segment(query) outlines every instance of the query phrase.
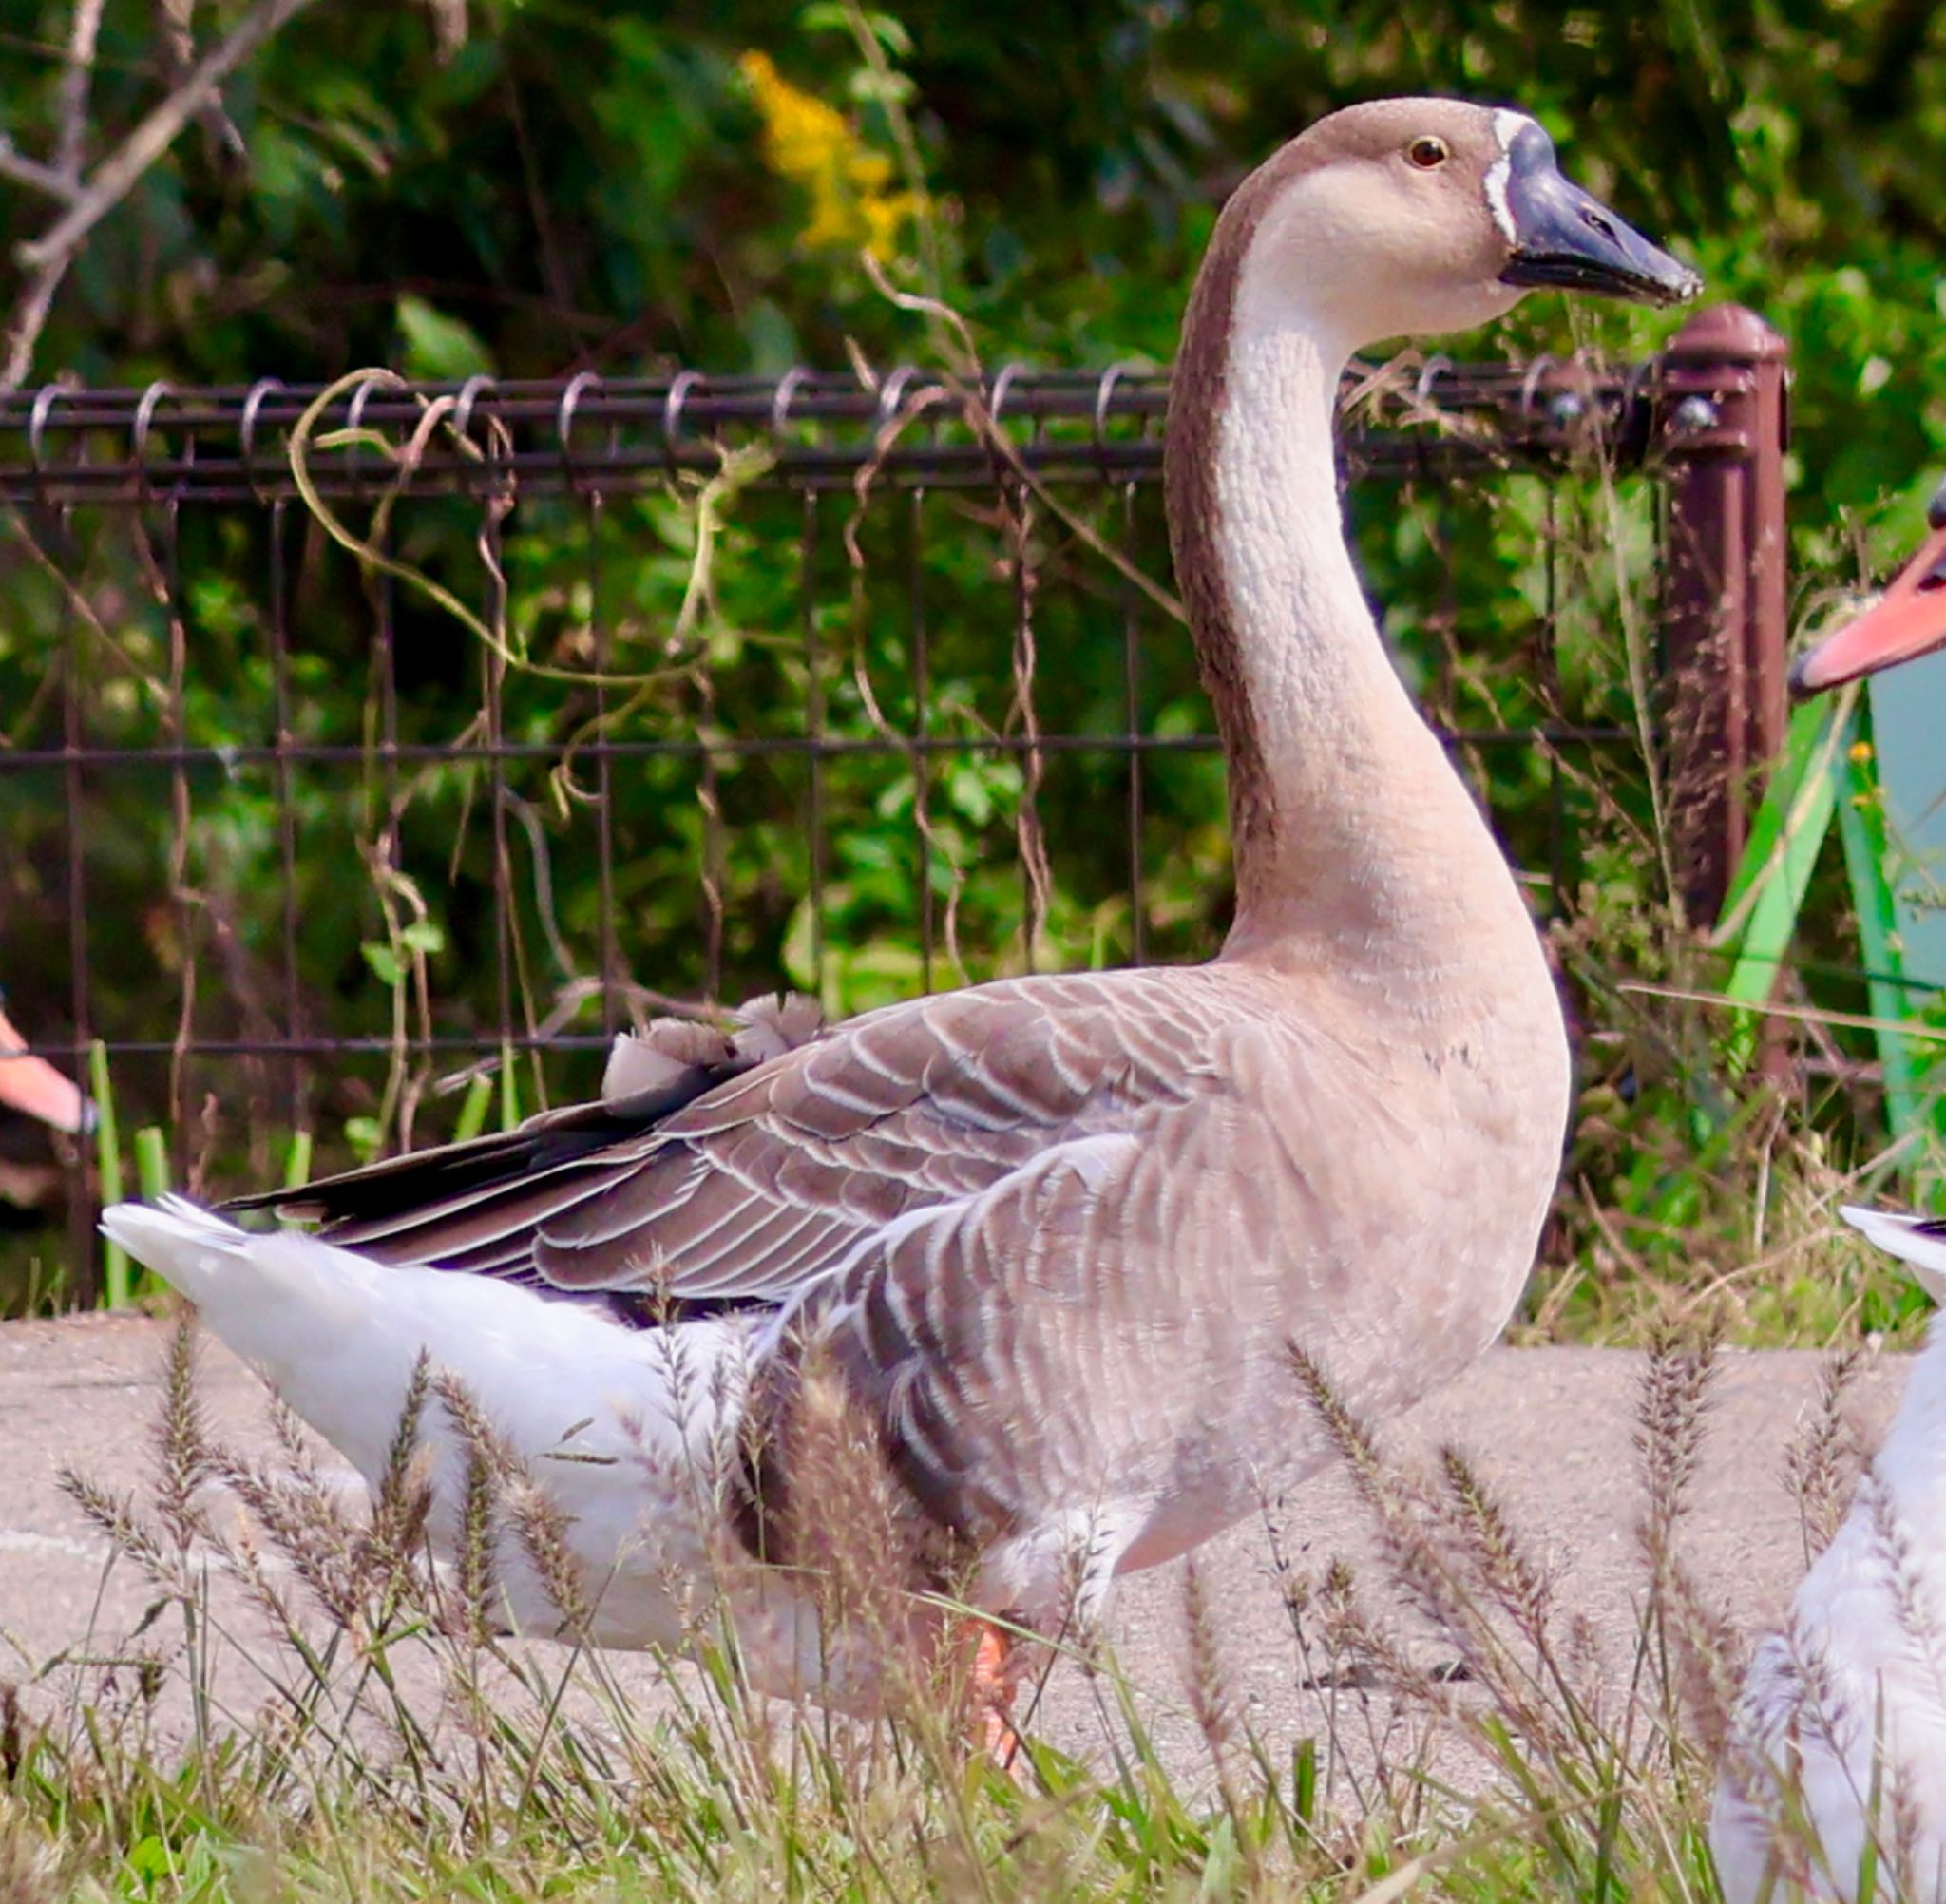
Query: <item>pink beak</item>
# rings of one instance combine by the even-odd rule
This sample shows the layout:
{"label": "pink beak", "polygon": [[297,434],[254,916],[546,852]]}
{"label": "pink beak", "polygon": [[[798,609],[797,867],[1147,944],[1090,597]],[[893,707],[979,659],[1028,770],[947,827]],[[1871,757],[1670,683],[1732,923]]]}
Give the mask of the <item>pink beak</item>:
{"label": "pink beak", "polygon": [[38,1057],[9,1055],[20,1052],[27,1042],[0,1012],[0,1104],[35,1117],[69,1134],[82,1133],[91,1125],[93,1108],[72,1081]]}
{"label": "pink beak", "polygon": [[1928,508],[1932,533],[1873,607],[1800,657],[1791,671],[1791,685],[1799,695],[1809,695],[1866,676],[1946,646],[1946,484]]}

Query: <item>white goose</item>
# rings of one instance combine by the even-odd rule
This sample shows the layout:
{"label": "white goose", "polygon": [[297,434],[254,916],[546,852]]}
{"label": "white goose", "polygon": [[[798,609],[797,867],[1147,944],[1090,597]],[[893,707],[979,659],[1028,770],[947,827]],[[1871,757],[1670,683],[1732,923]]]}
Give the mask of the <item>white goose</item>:
{"label": "white goose", "polygon": [[[1915,1901],[1946,1899],[1946,1319],[1935,1316],[1924,1350],[1913,1362],[1900,1408],[1839,1532],[1801,1583],[1786,1628],[1761,1641],[1746,1676],[1712,1812],[1709,1835],[1727,1904],[1754,1904],[1761,1897],[1850,1900],[1882,1894]],[[1882,1248],[1905,1261],[1936,1303],[1946,1303],[1946,1223],[1848,1207],[1842,1216]]]}
{"label": "white goose", "polygon": [[[1936,1316],[1909,1374],[1901,1406],[1841,1531],[1805,1575],[1785,1629],[1762,1641],[1748,1671],[1712,1812],[1710,1835],[1727,1904],[1753,1904],[1763,1894],[1851,1900],[1879,1892],[1917,1900],[1946,1900],[1946,1324]],[[1801,694],[1829,689],[1946,646],[1946,482],[1929,505],[1929,536],[1873,606],[1799,657],[1791,678]],[[1848,1207],[1841,1214],[1880,1247],[1906,1262],[1936,1303],[1946,1303],[1946,1222]]]}
{"label": "white goose", "polygon": [[[624,1045],[609,1100],[513,1133],[263,1200],[325,1218],[320,1232],[253,1235],[187,1204],[110,1209],[104,1229],[200,1305],[208,1323],[369,1476],[377,1472],[420,1350],[459,1376],[567,1513],[601,1644],[682,1645],[699,1604],[722,1593],[757,1683],[851,1704],[871,1699],[882,1635],[821,1631],[811,1568],[837,1539],[816,1447],[838,1396],[849,1403],[909,1550],[906,1579],[954,1578],[979,1608],[1043,1631],[1095,1613],[1113,1576],[1181,1554],[1325,1457],[1287,1361],[1291,1341],[1322,1359],[1357,1409],[1401,1409],[1456,1373],[1498,1332],[1524,1281],[1556,1171],[1569,1091],[1563,1019],[1525,905],[1484,820],[1388,664],[1344,540],[1334,471],[1334,396],[1351,352],[1384,337],[1479,326],[1543,284],[1673,303],[1698,281],[1561,176],[1546,133],[1524,114],[1435,99],[1353,106],[1311,126],[1239,187],[1221,218],[1188,308],[1167,431],[1167,490],[1177,570],[1228,753],[1236,854],[1235,927],[1210,965],[1013,980],[887,1008],[801,1042],[769,1023],[683,1067]],[[516,1564],[506,1580],[509,1618],[545,1628],[556,1613]],[[458,1457],[444,1447],[439,1526],[448,1527]]]}
{"label": "white goose", "polygon": [[1793,689],[1803,695],[1823,691],[1918,657],[1946,645],[1946,481],[1942,481],[1928,505],[1928,536],[1871,607],[1799,657],[1790,674]]}

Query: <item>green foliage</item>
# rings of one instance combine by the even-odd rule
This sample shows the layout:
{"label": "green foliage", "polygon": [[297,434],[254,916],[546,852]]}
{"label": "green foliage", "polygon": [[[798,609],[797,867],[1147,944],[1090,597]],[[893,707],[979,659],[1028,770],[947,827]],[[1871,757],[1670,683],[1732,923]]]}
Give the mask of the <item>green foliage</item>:
{"label": "green foliage", "polygon": [[[1652,227],[1688,240],[1719,294],[1754,301],[1798,346],[1801,517],[1807,534],[1907,492],[1946,446],[1938,376],[1938,178],[1946,162],[1946,93],[1934,10],[1907,0],[1666,9],[1449,0],[1330,8],[1232,0],[1193,8],[1082,0],[1049,35],[1042,8],[1009,0],[978,10],[917,3],[891,16],[831,4],[805,8],[789,29],[758,0],[643,10],[566,4],[475,8],[455,48],[431,10],[318,8],[276,40],[227,101],[247,163],[193,128],[101,230],[40,357],[95,382],[329,376],[356,362],[399,361],[444,316],[506,375],[691,362],[724,371],[840,360],[847,336],[884,355],[908,333],[835,246],[803,241],[816,220],[810,184],[766,162],[765,126],[745,57],[761,52],[782,83],[850,122],[856,153],[890,169],[878,188],[926,194],[929,235],[901,239],[915,282],[936,270],[996,359],[1164,359],[1213,201],[1242,170],[1307,119],[1357,96],[1420,90],[1519,100],[1562,137],[1576,170]],[[36,152],[51,138],[67,8],[42,0],[38,41],[0,50],[0,113],[17,148]],[[103,30],[95,151],[151,102],[149,15],[110,6]],[[46,202],[10,189],[1,209],[14,239],[42,227]],[[1562,336],[1558,305],[1524,318],[1531,335]],[[1613,316],[1607,335],[1646,342],[1647,319]],[[1866,431],[1860,407],[1892,384]]]}
{"label": "green foliage", "polygon": [[[1036,575],[1034,705],[1042,732],[1114,733],[1127,711],[1121,581],[1052,511],[1009,524],[966,495],[816,504],[737,482],[582,505],[525,499],[483,552],[477,510],[425,499],[339,526],[400,566],[362,569],[299,511],[81,512],[0,544],[0,739],[56,747],[69,659],[86,687],[90,739],[120,745],[312,743],[366,749],[389,732],[423,754],[341,772],[246,759],[216,775],[91,777],[75,826],[86,844],[98,1021],[164,1041],[193,979],[200,1036],[360,1033],[375,1045],[314,1090],[280,1067],[117,1062],[130,1124],[165,1122],[177,1182],[281,1175],[289,1132],[319,1131],[318,1167],[453,1120],[393,1041],[411,1031],[492,1042],[506,1029],[492,978],[502,918],[518,963],[511,1022],[600,1038],[587,979],[605,952],[658,992],[737,996],[788,979],[847,1011],[965,976],[1211,951],[1228,905],[1219,765],[1207,748],[1148,752],[1137,790],[1113,753],[1061,752],[1024,771],[1008,579],[1017,561]],[[429,378],[963,359],[963,342],[913,297],[944,297],[988,363],[1161,363],[1222,192],[1297,124],[1351,98],[1419,89],[1519,100],[1557,133],[1573,170],[1783,328],[1795,348],[1792,534],[1806,612],[1899,546],[1946,448],[1937,180],[1946,170],[1946,83],[1932,10],[1897,0],[1705,9],[1421,0],[1408,7],[1082,2],[1050,33],[1044,8],[812,5],[789,23],[754,0],[650,10],[486,0],[454,35],[453,10],[315,8],[273,41],[224,96],[237,141],[195,124],[97,231],[58,299],[35,369],[101,384],[323,379],[381,361]],[[1584,1022],[1585,1097],[1540,1326],[1629,1327],[1616,1291],[1727,1274],[1777,1216],[1734,1016],[1621,988],[1738,993],[1727,956],[1689,944],[1669,921],[1665,841],[1642,747],[1628,739],[1552,750],[1480,744],[1464,757],[1520,863],[1558,898],[1554,930]],[[1586,482],[1355,492],[1358,545],[1402,666],[1435,715],[1460,727],[1640,729],[1634,687],[1651,675],[1652,491],[1591,471]],[[66,1000],[64,785],[56,772],[0,772],[8,983],[55,1026]],[[1769,923],[1792,930],[1802,1009],[1883,1019],[1869,940],[1858,786],[1838,807],[1852,872],[1827,852]],[[1834,1020],[1802,1184],[1911,1125],[1896,1046]],[[115,5],[105,15],[88,156],[98,158],[159,96],[151,11]],[[0,44],[0,124],[30,155],[54,138],[67,9],[43,0],[35,38]],[[1668,320],[1536,298],[1470,352],[1652,351]],[[1180,631],[1144,611],[1134,688],[1137,730],[1169,742],[1205,737],[1208,718]],[[511,657],[500,694],[512,825],[494,836],[488,771],[442,755],[486,703],[485,625]],[[585,741],[598,731],[639,747],[613,766],[613,918],[596,875]],[[1162,579],[1161,524],[1146,494],[1126,522],[1114,499],[1082,500],[1090,528]],[[856,750],[819,765],[749,750],[815,731]],[[49,204],[10,185],[0,223],[12,241],[45,229]],[[593,1055],[521,1079],[521,1099],[591,1082]],[[597,644],[624,687],[563,686],[547,669],[588,670]],[[302,944],[295,984],[283,962],[285,888]],[[871,752],[926,721],[927,754]],[[412,585],[417,575],[448,591],[473,630]],[[381,626],[398,664],[390,683],[373,659]]]}
{"label": "green foliage", "polygon": [[1946,1150],[1946,1001],[1908,979],[1893,880],[1897,859],[1888,833],[1884,798],[1861,702],[1855,708],[1839,771],[1837,809],[1866,981],[1866,998],[1883,1079],[1887,1123],[1892,1136],[1930,1169]]}
{"label": "green foliage", "polygon": [[484,344],[470,326],[437,310],[423,297],[408,293],[398,299],[397,316],[401,344],[399,366],[406,375],[416,379],[459,382],[475,375],[491,374],[492,366]]}

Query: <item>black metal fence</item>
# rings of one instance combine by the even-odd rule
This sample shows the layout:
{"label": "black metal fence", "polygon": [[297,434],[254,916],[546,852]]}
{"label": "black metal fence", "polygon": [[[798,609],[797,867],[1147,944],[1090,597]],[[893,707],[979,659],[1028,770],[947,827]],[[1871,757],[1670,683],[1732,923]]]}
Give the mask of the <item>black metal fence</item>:
{"label": "black metal fence", "polygon": [[[1087,374],[1005,371],[970,388],[903,369],[872,387],[853,374],[417,387],[374,375],[318,390],[27,391],[0,397],[0,969],[35,1048],[79,1065],[101,1039],[121,1124],[160,1123],[177,1180],[216,1188],[282,1172],[315,1134],[322,1160],[447,1130],[590,1084],[611,1031],[665,1000],[732,999],[790,982],[841,1010],[1009,968],[1204,956],[1219,942],[1229,894],[1220,762],[1169,585],[1158,483],[1165,379],[1120,366]],[[1644,805],[1644,732],[1614,651],[1631,638],[1676,666],[1664,774],[1710,831],[1696,850],[1725,864],[1783,681],[1781,353],[1748,314],[1706,314],[1664,358],[1613,374],[1553,359],[1509,368],[1397,365],[1349,390],[1348,503],[1395,647],[1551,904],[1584,873],[1588,829]],[[69,1177],[71,1261],[83,1263],[95,1186],[84,1167]],[[456,1114],[434,1087],[473,1087]]]}

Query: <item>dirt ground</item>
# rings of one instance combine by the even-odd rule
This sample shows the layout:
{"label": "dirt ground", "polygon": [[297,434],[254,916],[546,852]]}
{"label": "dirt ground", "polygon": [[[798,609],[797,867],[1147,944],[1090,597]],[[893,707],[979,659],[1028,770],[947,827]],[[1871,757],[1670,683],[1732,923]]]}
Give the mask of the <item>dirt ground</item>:
{"label": "dirt ground", "polygon": [[[126,1563],[107,1568],[108,1548],[55,1484],[64,1466],[139,1497],[146,1482],[167,1324],[143,1317],[93,1316],[0,1325],[0,1671],[57,1700],[75,1666],[45,1670],[52,1659],[101,1659],[151,1598]],[[1644,1581],[1635,1537],[1642,1501],[1631,1429],[1642,1357],[1615,1350],[1498,1350],[1387,1436],[1402,1459],[1454,1442],[1467,1448],[1531,1549],[1546,1562],[1562,1607],[1582,1610],[1623,1653]],[[1746,1628],[1777,1617],[1804,1564],[1797,1512],[1784,1478],[1784,1455],[1796,1424],[1816,1402],[1820,1358],[1804,1352],[1726,1353],[1682,1548],[1699,1581]],[[1222,1670],[1252,1729],[1279,1748],[1325,1724],[1321,1700],[1348,1697],[1306,1686],[1273,1566],[1269,1528],[1252,1520],[1202,1552],[1204,1591],[1215,1609]],[[1114,1651],[1166,1757],[1188,1768],[1201,1762],[1202,1746],[1183,1695],[1184,1604],[1179,1566],[1122,1582],[1109,1620]],[[1383,1592],[1364,1514],[1342,1476],[1327,1475],[1299,1490],[1278,1509],[1282,1547],[1298,1567],[1314,1570],[1342,1553],[1364,1570],[1368,1592]],[[260,1382],[208,1338],[203,1342],[203,1391],[214,1431],[232,1444],[271,1457]],[[1070,1749],[1098,1749],[1103,1736],[1095,1689],[1067,1668],[1055,1674],[1032,1723]],[[1875,1440],[1905,1380],[1902,1358],[1875,1355],[1855,1382],[1850,1408]],[[231,1710],[244,1715],[256,1703],[240,1683]]]}

